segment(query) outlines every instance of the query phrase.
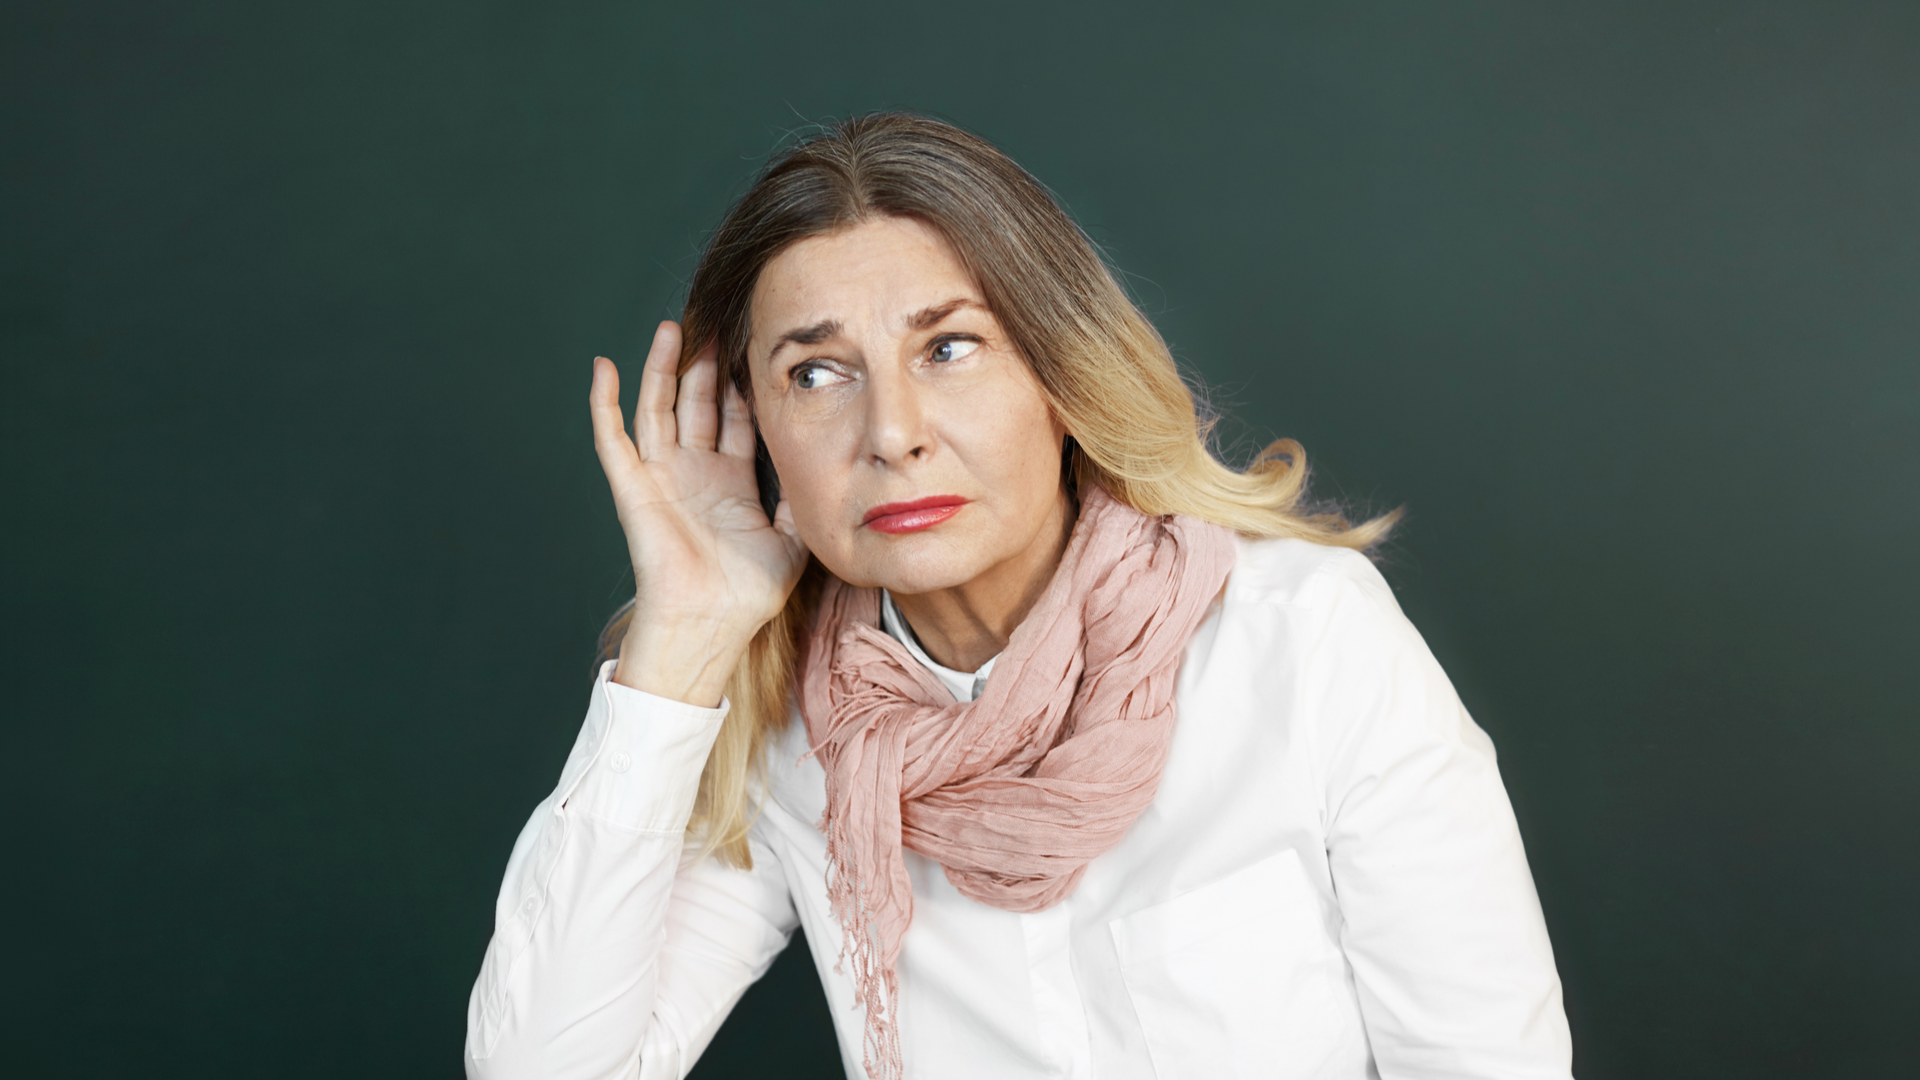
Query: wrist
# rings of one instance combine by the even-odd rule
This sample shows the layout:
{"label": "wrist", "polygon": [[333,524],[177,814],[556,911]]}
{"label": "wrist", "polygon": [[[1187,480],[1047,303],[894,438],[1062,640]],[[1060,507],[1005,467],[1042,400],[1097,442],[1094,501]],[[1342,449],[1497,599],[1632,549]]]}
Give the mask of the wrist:
{"label": "wrist", "polygon": [[727,682],[758,628],[749,628],[718,619],[645,619],[636,617],[623,640],[613,678],[617,683],[661,697],[705,708],[717,707],[723,699]]}

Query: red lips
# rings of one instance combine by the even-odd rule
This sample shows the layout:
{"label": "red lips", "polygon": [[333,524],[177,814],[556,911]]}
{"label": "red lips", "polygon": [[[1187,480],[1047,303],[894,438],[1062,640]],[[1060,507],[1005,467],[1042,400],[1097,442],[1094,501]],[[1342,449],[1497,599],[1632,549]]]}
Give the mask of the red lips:
{"label": "red lips", "polygon": [[895,534],[912,532],[930,528],[948,519],[970,500],[951,495],[937,495],[909,501],[884,504],[874,507],[867,511],[863,519],[864,525],[883,533]]}

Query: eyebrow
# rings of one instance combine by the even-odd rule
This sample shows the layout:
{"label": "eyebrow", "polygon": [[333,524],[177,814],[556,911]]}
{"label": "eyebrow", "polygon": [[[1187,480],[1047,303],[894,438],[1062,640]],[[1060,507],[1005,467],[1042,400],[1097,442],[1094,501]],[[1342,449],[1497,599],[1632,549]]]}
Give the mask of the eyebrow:
{"label": "eyebrow", "polygon": [[[840,334],[844,328],[841,319],[826,319],[811,325],[787,331],[778,338],[767,355],[769,364],[787,344],[817,345]],[[963,307],[974,307],[984,309],[984,305],[968,297],[957,297],[922,309],[908,316],[907,323],[911,330],[922,331],[936,325]]]}
{"label": "eyebrow", "polygon": [[917,331],[925,330],[937,324],[962,307],[984,307],[968,297],[957,297],[936,305],[930,306],[909,316],[907,322],[910,329]]}
{"label": "eyebrow", "polygon": [[768,354],[768,363],[788,344],[817,345],[841,333],[843,325],[839,319],[827,319],[808,326],[787,331],[779,337]]}

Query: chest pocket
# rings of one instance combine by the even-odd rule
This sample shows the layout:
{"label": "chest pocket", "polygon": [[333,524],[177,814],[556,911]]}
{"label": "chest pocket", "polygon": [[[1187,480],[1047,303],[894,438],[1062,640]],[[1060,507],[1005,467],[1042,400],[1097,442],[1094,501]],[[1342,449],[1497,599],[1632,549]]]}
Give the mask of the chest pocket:
{"label": "chest pocket", "polygon": [[1142,1028],[1156,1073],[1162,1078],[1313,1077],[1346,1039],[1353,1017],[1345,987],[1344,958],[1323,927],[1319,905],[1306,879],[1297,853],[1289,848],[1202,888],[1109,923],[1126,987]]}

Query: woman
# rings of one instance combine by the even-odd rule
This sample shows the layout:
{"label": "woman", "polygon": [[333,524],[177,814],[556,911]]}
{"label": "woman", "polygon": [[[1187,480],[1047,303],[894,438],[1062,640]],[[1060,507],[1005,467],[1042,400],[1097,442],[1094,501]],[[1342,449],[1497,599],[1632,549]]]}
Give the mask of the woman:
{"label": "woman", "polygon": [[682,327],[663,322],[646,361],[629,441],[612,363],[596,359],[591,397],[596,443],[632,553],[637,598],[613,624],[584,727],[559,782],[515,844],[469,1016],[468,1073],[476,1077],[684,1076],[742,993],[803,925],[813,946],[850,1076],[1566,1077],[1571,1053],[1550,946],[1492,749],[1364,556],[1391,524],[1303,513],[1304,460],[1293,443],[1240,474],[1218,463],[1170,355],[1083,235],[1037,182],[984,141],[933,120],[890,113],[845,123],[779,157],[730,211],[693,277]]}

